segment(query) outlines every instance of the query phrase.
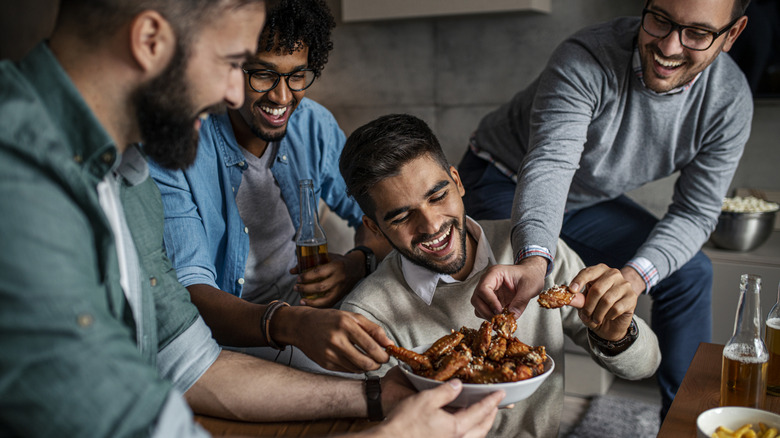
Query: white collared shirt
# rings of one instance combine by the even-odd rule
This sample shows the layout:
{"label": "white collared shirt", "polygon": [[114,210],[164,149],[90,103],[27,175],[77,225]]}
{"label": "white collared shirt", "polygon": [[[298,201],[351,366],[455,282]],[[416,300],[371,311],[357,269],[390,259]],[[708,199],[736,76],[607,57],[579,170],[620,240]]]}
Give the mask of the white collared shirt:
{"label": "white collared shirt", "polygon": [[122,203],[120,197],[120,178],[127,180],[129,185],[137,185],[148,177],[148,168],[144,157],[136,145],[129,145],[118,161],[114,166],[97,185],[98,198],[103,211],[113,231],[120,274],[120,284],[130,307],[136,324],[136,339],[139,350],[143,350],[145,344],[142,340],[144,329],[141,299],[141,268],[134,242],[126,221]]}
{"label": "white collared shirt", "polygon": [[[409,286],[426,304],[430,305],[433,299],[439,280],[448,283],[455,283],[459,282],[450,275],[438,273],[416,264],[405,257],[401,254],[401,267],[404,278],[406,282]],[[490,265],[496,263],[492,250],[488,241],[482,238],[484,233],[480,225],[470,217],[466,216],[466,230],[477,242],[476,254],[472,269],[466,279],[469,279]]]}

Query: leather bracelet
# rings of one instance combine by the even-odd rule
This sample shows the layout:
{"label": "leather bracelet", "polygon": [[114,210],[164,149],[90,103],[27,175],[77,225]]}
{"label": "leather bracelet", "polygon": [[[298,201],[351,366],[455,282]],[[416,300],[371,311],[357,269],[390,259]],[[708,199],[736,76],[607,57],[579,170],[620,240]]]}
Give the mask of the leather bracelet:
{"label": "leather bracelet", "polygon": [[609,356],[614,356],[628,349],[638,337],[638,327],[633,318],[625,336],[619,340],[615,341],[606,340],[598,336],[590,329],[588,329],[588,336],[591,342],[596,345],[603,354]]}
{"label": "leather bracelet", "polygon": [[348,251],[345,255],[355,251],[360,251],[364,253],[365,259],[365,278],[369,275],[375,270],[376,266],[376,258],[372,250],[366,246],[360,245]]}
{"label": "leather bracelet", "polygon": [[273,315],[279,307],[289,306],[289,304],[285,302],[277,300],[274,300],[267,306],[262,318],[261,325],[261,331],[265,338],[269,347],[282,351],[286,349],[286,345],[281,347],[271,338],[270,333],[270,325],[271,319]]}
{"label": "leather bracelet", "polygon": [[368,419],[371,421],[382,421],[384,417],[381,400],[381,387],[380,378],[377,376],[367,376],[365,383],[365,389],[367,401],[367,407]]}

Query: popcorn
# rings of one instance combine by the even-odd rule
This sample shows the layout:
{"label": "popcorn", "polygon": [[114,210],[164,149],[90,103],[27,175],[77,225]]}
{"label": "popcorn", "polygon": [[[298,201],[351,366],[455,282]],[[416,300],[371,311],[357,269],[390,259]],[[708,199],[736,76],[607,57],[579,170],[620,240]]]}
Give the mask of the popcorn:
{"label": "popcorn", "polygon": [[776,203],[766,201],[762,199],[751,196],[745,197],[740,197],[739,196],[732,198],[723,198],[722,211],[726,212],[749,213],[771,212],[780,209],[780,205]]}

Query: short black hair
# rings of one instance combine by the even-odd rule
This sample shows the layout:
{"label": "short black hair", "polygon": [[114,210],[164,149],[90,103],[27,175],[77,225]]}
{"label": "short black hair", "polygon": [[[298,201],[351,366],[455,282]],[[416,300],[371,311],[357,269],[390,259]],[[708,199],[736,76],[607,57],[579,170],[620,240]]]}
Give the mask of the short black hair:
{"label": "short black hair", "polygon": [[736,19],[744,15],[748,6],[749,6],[750,0],[735,0],[732,12],[732,19]]}
{"label": "short black hair", "polygon": [[[733,0],[732,14],[731,15],[732,20],[735,20],[740,17],[744,15],[747,8],[751,0]],[[645,9],[650,5],[651,0],[645,0]]]}
{"label": "short black hair", "polygon": [[355,199],[365,214],[376,221],[375,213],[376,207],[368,192],[372,187],[386,178],[398,175],[404,164],[424,155],[428,155],[449,173],[449,163],[435,135],[423,120],[407,114],[391,114],[383,116],[368,123],[355,130],[347,139],[339,161],[339,170],[346,184],[348,194]]}
{"label": "short black hair", "polygon": [[260,37],[258,52],[271,52],[279,54],[291,54],[304,46],[308,47],[308,68],[313,69],[317,78],[328,61],[328,54],[332,50],[331,31],[335,26],[334,18],[324,0],[279,0],[269,3],[268,12],[264,29]]}
{"label": "short black hair", "polygon": [[115,32],[144,10],[154,10],[160,13],[170,24],[176,34],[177,44],[187,49],[192,38],[197,34],[198,28],[214,16],[215,12],[222,9],[235,8],[254,3],[265,3],[264,0],[137,0],[60,0],[57,26],[66,25],[76,30],[78,36],[82,41],[97,42],[105,40],[105,36]]}

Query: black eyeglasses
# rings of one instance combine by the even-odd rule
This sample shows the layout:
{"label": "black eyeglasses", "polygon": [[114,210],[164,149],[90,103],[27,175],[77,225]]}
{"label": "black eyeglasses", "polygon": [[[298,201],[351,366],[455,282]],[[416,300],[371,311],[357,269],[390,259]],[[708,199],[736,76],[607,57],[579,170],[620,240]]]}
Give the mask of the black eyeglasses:
{"label": "black eyeglasses", "polygon": [[703,51],[709,49],[716,39],[730,29],[741,17],[735,19],[722,29],[716,32],[693,26],[687,26],[681,25],[659,14],[644,8],[642,15],[642,27],[646,33],[654,37],[663,39],[673,31],[677,30],[681,45],[689,49],[697,51]]}
{"label": "black eyeglasses", "polygon": [[242,69],[249,77],[249,86],[256,92],[266,92],[275,88],[278,84],[281,77],[284,77],[288,87],[292,91],[302,91],[311,86],[314,81],[316,76],[314,70],[308,69],[297,70],[290,73],[280,73],[273,70],[265,69],[254,69],[250,70]]}

